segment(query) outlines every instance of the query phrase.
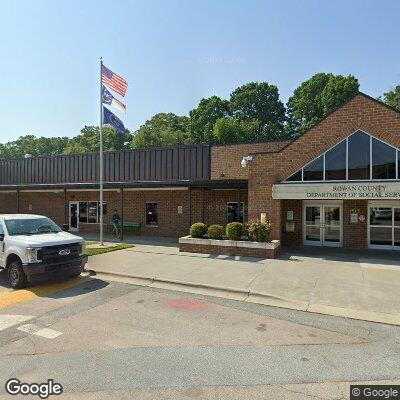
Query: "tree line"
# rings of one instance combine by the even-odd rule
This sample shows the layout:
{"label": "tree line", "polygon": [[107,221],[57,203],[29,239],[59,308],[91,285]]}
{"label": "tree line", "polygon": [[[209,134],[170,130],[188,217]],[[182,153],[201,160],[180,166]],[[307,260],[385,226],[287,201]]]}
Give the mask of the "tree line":
{"label": "tree line", "polygon": [[[145,122],[139,129],[132,133],[127,130],[126,135],[122,135],[112,128],[104,126],[104,147],[107,151],[206,143],[213,144],[229,144],[291,139],[299,136],[359,92],[359,81],[352,75],[345,76],[328,73],[317,73],[297,87],[285,105],[280,99],[277,86],[264,82],[251,82],[243,85],[234,90],[228,100],[215,96],[201,99],[197,107],[189,112],[189,116],[180,116],[173,113],[158,113]],[[0,158],[4,159],[21,158],[28,154],[32,156],[46,156],[99,151],[99,126],[85,126],[77,136],[71,138],[65,137],[37,137],[33,135],[25,135],[17,139],[0,145]],[[400,111],[400,84],[386,93],[378,99]]]}

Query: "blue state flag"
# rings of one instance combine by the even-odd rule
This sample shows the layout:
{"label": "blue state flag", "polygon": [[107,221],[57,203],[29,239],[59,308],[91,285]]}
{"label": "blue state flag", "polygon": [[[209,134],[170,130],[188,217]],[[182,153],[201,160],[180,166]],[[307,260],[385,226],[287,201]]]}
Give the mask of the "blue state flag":
{"label": "blue state flag", "polygon": [[120,132],[120,133],[125,134],[125,129],[124,125],[120,119],[109,110],[105,107],[103,107],[103,123],[112,126]]}

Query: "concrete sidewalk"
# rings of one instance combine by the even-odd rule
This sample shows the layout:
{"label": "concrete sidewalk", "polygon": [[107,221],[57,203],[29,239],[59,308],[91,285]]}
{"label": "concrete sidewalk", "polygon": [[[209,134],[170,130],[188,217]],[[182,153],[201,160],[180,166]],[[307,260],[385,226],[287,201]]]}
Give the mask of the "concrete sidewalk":
{"label": "concrete sidewalk", "polygon": [[378,259],[360,254],[351,256],[337,252],[337,256],[327,258],[322,254],[283,253],[279,259],[273,260],[185,253],[179,253],[178,248],[169,243],[165,246],[143,242],[132,248],[91,257],[87,268],[109,279],[126,281],[127,279],[136,284],[152,286],[192,292],[300,310],[386,323],[400,325],[400,261],[390,256]]}

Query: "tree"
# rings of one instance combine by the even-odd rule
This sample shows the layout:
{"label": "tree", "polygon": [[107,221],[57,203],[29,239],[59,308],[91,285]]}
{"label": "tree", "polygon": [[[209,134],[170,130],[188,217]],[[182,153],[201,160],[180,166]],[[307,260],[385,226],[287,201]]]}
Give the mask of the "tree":
{"label": "tree", "polygon": [[184,116],[178,116],[172,113],[160,113],[155,115],[144,123],[134,134],[131,146],[134,149],[153,147],[158,147],[182,145],[186,143],[188,136],[187,132],[189,119]]}
{"label": "tree", "polygon": [[254,142],[259,141],[260,126],[260,122],[258,120],[240,121],[232,118],[228,118],[224,117],[217,120],[214,126],[213,133],[213,142],[216,144],[232,144],[248,142]]}
{"label": "tree", "polygon": [[400,85],[397,85],[394,89],[386,93],[384,93],[383,100],[387,105],[394,108],[398,111],[400,112]]}
{"label": "tree", "polygon": [[50,138],[42,137],[37,138],[33,135],[26,135],[18,138],[17,140],[8,142],[0,145],[0,158],[12,159],[15,158],[22,158],[27,154],[34,156],[50,156],[62,153],[66,146],[69,139],[66,137],[54,137]]}
{"label": "tree", "polygon": [[[86,126],[81,130],[81,134],[69,140],[68,144],[64,150],[64,154],[82,153],[89,152],[98,152],[100,146],[99,142],[100,136],[100,131],[98,126]],[[104,151],[124,150],[129,148],[132,137],[127,129],[126,134],[122,134],[112,127],[104,126],[102,131],[103,137],[103,147]]]}
{"label": "tree", "polygon": [[359,92],[359,81],[352,75],[345,76],[328,73],[319,73],[316,74],[296,88],[293,94],[289,99],[287,103],[287,120],[286,131],[288,136],[293,137],[299,136],[354,96]]}
{"label": "tree", "polygon": [[280,101],[278,88],[265,82],[250,82],[234,90],[230,97],[230,109],[233,117],[240,121],[258,120],[260,124],[259,140],[267,140],[280,138],[283,133],[283,129],[285,118],[285,109],[284,104]]}
{"label": "tree", "polygon": [[213,97],[201,99],[197,108],[190,111],[189,134],[188,141],[191,143],[213,143],[213,131],[214,125],[218,119],[229,115],[229,101],[224,100],[217,96],[211,96]]}

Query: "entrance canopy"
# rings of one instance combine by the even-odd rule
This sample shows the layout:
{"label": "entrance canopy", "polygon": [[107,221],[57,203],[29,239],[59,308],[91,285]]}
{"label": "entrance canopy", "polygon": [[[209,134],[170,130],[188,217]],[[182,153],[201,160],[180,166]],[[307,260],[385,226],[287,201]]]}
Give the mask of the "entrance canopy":
{"label": "entrance canopy", "polygon": [[400,200],[400,182],[383,181],[379,182],[374,181],[368,182],[352,182],[330,183],[287,183],[275,184],[273,187],[273,199],[306,199],[310,200],[314,199],[339,200],[351,199],[382,200]]}

